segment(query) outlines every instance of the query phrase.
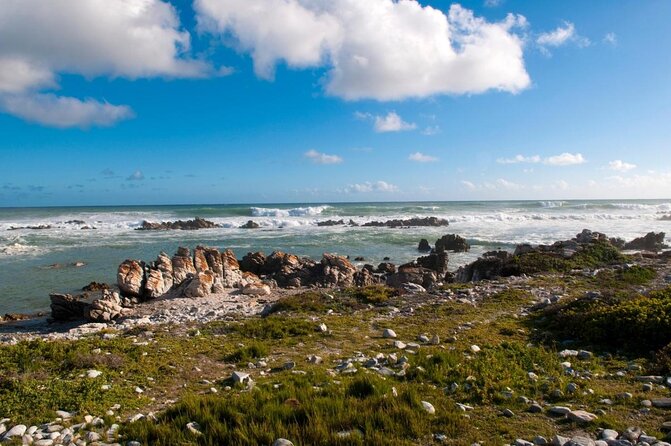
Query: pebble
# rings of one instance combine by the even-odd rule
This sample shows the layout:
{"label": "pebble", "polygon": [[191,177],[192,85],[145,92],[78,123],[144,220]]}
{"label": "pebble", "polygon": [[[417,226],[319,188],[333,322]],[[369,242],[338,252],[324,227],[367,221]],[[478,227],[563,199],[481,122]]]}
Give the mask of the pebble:
{"label": "pebble", "polygon": [[94,379],[102,375],[102,372],[97,370],[92,369],[87,371],[87,377],[93,379]]}
{"label": "pebble", "polygon": [[504,411],[503,409],[502,415],[506,417],[511,418],[515,416],[515,415],[513,411],[509,409],[505,409]]}
{"label": "pebble", "polygon": [[553,406],[548,409],[548,410],[551,414],[558,415],[566,415],[571,412],[571,409],[567,407],[563,406]]}
{"label": "pebble", "polygon": [[421,401],[422,406],[425,411],[430,414],[435,414],[436,411],[434,406],[430,403],[426,401]]}
{"label": "pebble", "polygon": [[473,353],[477,353],[481,351],[481,348],[477,345],[471,345],[470,349]]}
{"label": "pebble", "polygon": [[198,436],[203,434],[200,430],[200,425],[196,422],[191,422],[187,423],[186,427],[189,432]]}
{"label": "pebble", "polygon": [[402,350],[404,350],[407,346],[404,342],[397,340],[393,342],[393,344],[395,348]]}
{"label": "pebble", "polygon": [[286,439],[282,438],[278,438],[273,444],[273,446],[294,446],[294,444],[290,441]]}
{"label": "pebble", "polygon": [[396,338],[397,336],[394,330],[390,329],[385,329],[382,334],[383,338]]}
{"label": "pebble", "polygon": [[317,326],[317,331],[319,332],[326,333],[328,332],[328,328],[326,324],[325,323],[321,323],[321,324]]}

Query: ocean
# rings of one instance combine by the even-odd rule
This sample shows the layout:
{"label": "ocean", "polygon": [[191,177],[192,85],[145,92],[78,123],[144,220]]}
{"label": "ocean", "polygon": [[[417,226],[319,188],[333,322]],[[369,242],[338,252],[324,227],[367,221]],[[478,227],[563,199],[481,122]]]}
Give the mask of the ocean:
{"label": "ocean", "polygon": [[[422,237],[432,242],[444,234],[455,233],[465,237],[473,247],[469,253],[450,254],[450,268],[454,269],[474,260],[485,251],[499,248],[512,250],[519,243],[547,243],[570,238],[585,228],[630,240],[651,231],[669,231],[671,221],[660,220],[662,216],[671,214],[671,200],[600,200],[596,201],[517,201],[356,203],[143,206],[22,208],[0,208],[0,313],[44,311],[48,309],[50,292],[74,292],[92,281],[114,283],[118,263],[128,258],[152,261],[161,250],[173,255],[179,245],[194,248],[197,244],[233,249],[239,258],[251,251],[264,251],[267,255],[276,250],[317,258],[326,252],[365,258],[365,263],[377,264],[388,256],[396,265],[418,258],[417,244]],[[370,221],[429,216],[449,219],[450,227],[385,228],[369,227],[317,226],[318,221],[351,219],[360,224]],[[221,228],[192,231],[136,231],[143,221],[166,221],[191,219],[197,216],[222,224]],[[262,225],[259,229],[239,229],[250,219]],[[12,229],[10,228],[49,225],[50,229]]]}

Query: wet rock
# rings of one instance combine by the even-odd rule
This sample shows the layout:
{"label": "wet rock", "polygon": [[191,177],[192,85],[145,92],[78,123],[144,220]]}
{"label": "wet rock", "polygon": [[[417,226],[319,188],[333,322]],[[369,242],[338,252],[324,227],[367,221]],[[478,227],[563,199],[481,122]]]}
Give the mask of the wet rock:
{"label": "wet rock", "polygon": [[432,270],[436,272],[438,278],[443,278],[448,271],[448,254],[444,250],[436,253],[430,253],[428,256],[420,257],[416,260],[418,266]]}
{"label": "wet rock", "polygon": [[140,297],[142,294],[145,278],[144,273],[144,264],[136,260],[126,260],[119,265],[117,273],[117,284],[122,295],[126,297]]}
{"label": "wet rock", "polygon": [[195,219],[184,221],[180,220],[172,222],[164,222],[158,223],[146,221],[143,221],[141,227],[135,229],[138,230],[195,230],[221,227],[221,226],[213,222],[197,217]]}
{"label": "wet rock", "polygon": [[260,225],[252,220],[250,220],[244,224],[240,226],[240,229],[256,229],[260,227]]}
{"label": "wet rock", "polygon": [[642,237],[637,238],[625,244],[624,249],[629,250],[640,250],[657,252],[667,247],[664,243],[665,233],[663,232],[658,233],[650,232]]}
{"label": "wet rock", "polygon": [[447,234],[436,241],[435,248],[436,252],[450,251],[457,252],[466,252],[470,250],[470,246],[465,239],[458,235],[452,234]]}
{"label": "wet rock", "polygon": [[317,226],[320,227],[328,227],[333,226],[344,225],[346,224],[344,220],[342,219],[340,220],[329,220],[317,222]]}
{"label": "wet rock", "polygon": [[421,239],[418,246],[418,250],[421,252],[429,252],[433,249],[432,248],[427,239]]}
{"label": "wet rock", "polygon": [[448,226],[449,224],[448,220],[435,217],[427,217],[423,218],[413,218],[405,220],[395,219],[382,222],[380,221],[374,221],[365,223],[361,226],[368,227],[390,227],[394,228],[403,227],[417,227],[426,226],[431,227]]}
{"label": "wet rock", "polygon": [[91,282],[87,285],[82,288],[82,291],[92,292],[105,290],[109,290],[110,286],[109,285],[105,283],[101,283],[93,281],[94,282]]}

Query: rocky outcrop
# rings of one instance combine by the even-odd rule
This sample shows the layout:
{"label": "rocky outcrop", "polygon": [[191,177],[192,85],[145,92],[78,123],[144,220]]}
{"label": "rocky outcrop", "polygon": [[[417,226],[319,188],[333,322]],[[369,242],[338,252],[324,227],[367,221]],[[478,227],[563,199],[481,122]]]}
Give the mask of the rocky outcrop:
{"label": "rocky outcrop", "polygon": [[435,271],[439,278],[443,278],[447,274],[448,270],[448,254],[444,250],[439,252],[433,252],[428,255],[423,257],[419,257],[416,261],[417,265],[431,270]]}
{"label": "rocky outcrop", "polygon": [[195,298],[203,297],[211,294],[215,281],[215,276],[213,272],[208,270],[198,272],[182,284],[181,293],[184,297]]}
{"label": "rocky outcrop", "polygon": [[142,297],[145,277],[144,274],[144,264],[136,260],[126,260],[120,264],[117,273],[117,284],[122,295],[128,297]]}
{"label": "rocky outcrop", "polygon": [[121,301],[118,294],[107,291],[105,291],[102,298],[93,301],[85,311],[85,316],[87,320],[94,322],[108,322],[118,318],[123,315],[123,309],[121,305]]}
{"label": "rocky outcrop", "polygon": [[172,257],[173,273],[173,281],[176,285],[180,284],[191,275],[195,274],[196,271],[193,260],[190,254],[190,250],[187,248],[179,247],[176,254]]}
{"label": "rocky outcrop", "polygon": [[18,230],[43,230],[52,229],[52,225],[35,225],[33,226],[24,226],[18,227],[12,226],[6,229],[9,231]]}
{"label": "rocky outcrop", "polygon": [[668,247],[664,243],[665,233],[663,232],[658,233],[650,232],[644,236],[635,239],[625,244],[624,249],[631,250],[642,250],[656,252]]}
{"label": "rocky outcrop", "polygon": [[107,290],[110,288],[108,284],[104,283],[101,283],[93,281],[94,282],[91,282],[87,285],[82,288],[82,291],[94,292],[97,291]]}
{"label": "rocky outcrop", "polygon": [[243,285],[242,279],[243,279],[242,271],[233,251],[228,249],[221,253],[222,271],[222,281],[225,288],[235,288]]}
{"label": "rocky outcrop", "polygon": [[418,251],[423,252],[429,252],[433,249],[432,248],[427,239],[421,239],[418,246]]}
{"label": "rocky outcrop", "polygon": [[155,222],[143,221],[140,227],[135,230],[197,230],[202,229],[217,228],[222,226],[213,222],[197,217],[194,219],[185,221],[179,220],[172,222],[163,222],[157,223]]}
{"label": "rocky outcrop", "polygon": [[410,264],[400,266],[397,272],[388,276],[386,282],[387,285],[398,289],[404,289],[405,285],[409,283],[419,285],[426,289],[432,288],[438,280],[436,272],[430,269]]}
{"label": "rocky outcrop", "polygon": [[65,321],[82,319],[88,310],[89,304],[84,296],[79,295],[75,296],[68,294],[60,294],[54,293],[50,295],[51,305],[50,303],[52,319],[59,321]]}
{"label": "rocky outcrop", "polygon": [[514,256],[505,251],[492,251],[486,253],[474,262],[466,266],[459,268],[455,274],[456,281],[461,282],[466,282],[493,279],[499,277],[506,277],[519,274],[519,269],[513,261]]}
{"label": "rocky outcrop", "polygon": [[258,275],[263,273],[264,268],[267,259],[265,254],[262,252],[248,252],[242,259],[239,263],[241,270],[246,272],[250,272]]}
{"label": "rocky outcrop", "polygon": [[345,222],[343,218],[339,220],[329,220],[317,222],[317,226],[322,227],[337,226],[341,225],[356,226],[360,226],[356,222],[351,219],[347,222]]}
{"label": "rocky outcrop", "polygon": [[332,254],[324,253],[321,262],[323,268],[322,273],[321,285],[328,287],[333,287],[337,286],[348,287],[354,285],[354,274],[358,271],[347,258]]}
{"label": "rocky outcrop", "polygon": [[357,287],[365,287],[381,283],[383,282],[381,275],[377,275],[374,273],[372,265],[365,265],[361,270],[356,272],[354,276],[354,282]]}
{"label": "rocky outcrop", "polygon": [[436,241],[435,248],[436,252],[450,251],[457,252],[466,252],[470,250],[470,246],[465,239],[458,235],[452,234],[447,234]]}
{"label": "rocky outcrop", "polygon": [[394,228],[403,227],[433,227],[448,226],[449,224],[448,220],[435,217],[416,218],[418,217],[404,220],[397,219],[385,221],[374,221],[365,223],[361,226],[368,227],[390,227]]}
{"label": "rocky outcrop", "polygon": [[215,248],[204,248],[204,253],[207,265],[210,270],[214,273],[216,277],[221,279],[223,282],[224,269],[224,265],[221,252]]}
{"label": "rocky outcrop", "polygon": [[249,220],[248,222],[240,226],[240,229],[256,229],[260,227],[260,225],[252,220]]}
{"label": "rocky outcrop", "polygon": [[146,267],[145,272],[145,280],[143,296],[146,298],[156,298],[165,294],[172,288],[174,282],[173,275],[174,274],[172,261],[165,252],[161,252],[154,263]]}

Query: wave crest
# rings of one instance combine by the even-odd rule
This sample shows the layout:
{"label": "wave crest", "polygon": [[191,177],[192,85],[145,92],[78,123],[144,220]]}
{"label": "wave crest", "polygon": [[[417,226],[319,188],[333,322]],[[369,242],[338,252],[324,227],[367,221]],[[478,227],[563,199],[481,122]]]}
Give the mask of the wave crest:
{"label": "wave crest", "polygon": [[294,217],[317,216],[322,214],[322,212],[331,206],[325,206],[305,207],[301,207],[289,209],[252,207],[251,210],[251,215],[255,217]]}

